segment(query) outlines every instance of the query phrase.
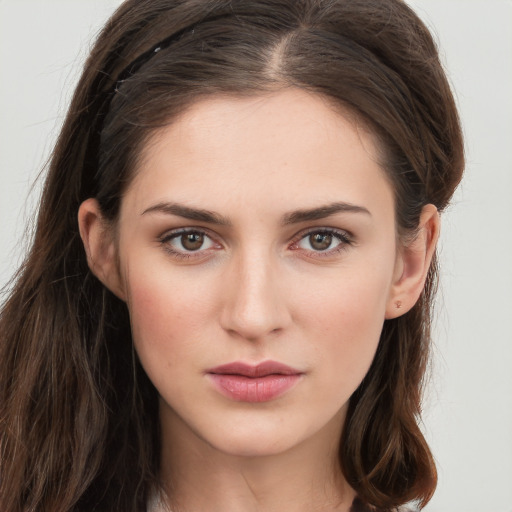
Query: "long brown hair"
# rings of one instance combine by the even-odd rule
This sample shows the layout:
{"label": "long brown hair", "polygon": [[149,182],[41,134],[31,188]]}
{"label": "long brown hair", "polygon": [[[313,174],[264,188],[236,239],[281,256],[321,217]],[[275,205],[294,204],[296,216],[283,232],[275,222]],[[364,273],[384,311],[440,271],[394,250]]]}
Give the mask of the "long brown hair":
{"label": "long brown hair", "polygon": [[[165,125],[202,96],[214,94],[252,95],[285,87],[299,87],[323,96],[362,119],[376,134],[383,149],[383,166],[394,186],[398,232],[405,235],[415,232],[422,207],[430,202],[443,211],[461,178],[463,168],[463,145],[457,110],[431,34],[410,8],[400,0],[127,0],[106,24],[87,61],[57,143],[42,196],[34,242],[24,264],[18,272],[0,316],[0,509],[8,511],[142,511],[158,479],[159,439],[156,392],[133,352],[127,306],[110,293],[89,271],[75,218],[81,201],[96,196],[106,218],[115,222],[122,196],[134,174],[143,144],[157,127]],[[429,354],[431,307],[436,281],[436,264],[432,265],[422,297],[411,311],[396,320],[386,320],[372,367],[351,400],[340,449],[340,464],[346,478],[365,504],[389,511],[412,499],[423,505],[429,500],[436,486],[435,464],[418,424],[422,383]]]}

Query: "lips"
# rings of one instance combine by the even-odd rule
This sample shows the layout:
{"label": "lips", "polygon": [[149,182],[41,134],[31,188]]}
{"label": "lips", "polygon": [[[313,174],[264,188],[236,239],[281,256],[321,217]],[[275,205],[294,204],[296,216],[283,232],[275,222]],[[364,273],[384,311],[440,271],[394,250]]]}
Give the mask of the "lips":
{"label": "lips", "polygon": [[206,374],[215,389],[225,396],[235,401],[256,403],[270,401],[282,395],[293,387],[303,377],[303,372],[278,362],[272,361],[266,361],[255,366],[240,362],[235,362],[219,366],[208,370]]}

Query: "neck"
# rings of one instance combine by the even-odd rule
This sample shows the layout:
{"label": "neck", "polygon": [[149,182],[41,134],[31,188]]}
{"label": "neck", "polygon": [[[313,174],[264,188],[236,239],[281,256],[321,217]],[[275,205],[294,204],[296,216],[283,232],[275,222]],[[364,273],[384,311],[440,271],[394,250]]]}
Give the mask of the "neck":
{"label": "neck", "polygon": [[283,452],[260,455],[242,455],[219,450],[194,433],[169,409],[164,406],[161,411],[162,441],[161,479],[168,498],[170,509],[174,512],[272,512],[348,512],[356,494],[346,482],[339,467],[338,455],[341,427],[345,414],[340,414],[324,427],[324,431]]}

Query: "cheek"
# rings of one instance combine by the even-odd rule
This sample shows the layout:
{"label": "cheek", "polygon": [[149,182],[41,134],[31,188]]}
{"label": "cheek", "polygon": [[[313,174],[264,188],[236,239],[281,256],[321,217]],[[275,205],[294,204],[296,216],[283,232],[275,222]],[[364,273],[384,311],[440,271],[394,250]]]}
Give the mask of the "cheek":
{"label": "cheek", "polygon": [[150,271],[146,270],[128,273],[128,301],[134,344],[140,359],[148,374],[154,378],[159,378],[155,373],[166,372],[187,360],[187,355],[200,353],[206,340],[204,327],[211,315],[211,302],[205,292],[204,288],[195,286],[187,279],[179,275],[170,275],[168,270],[153,266]]}
{"label": "cheek", "polygon": [[297,306],[303,314],[297,316],[303,318],[303,327],[307,332],[308,339],[315,339],[314,350],[316,360],[320,366],[328,368],[328,374],[338,381],[346,385],[348,389],[355,390],[368,371],[376,351],[383,325],[389,288],[389,273],[373,271],[367,266],[364,272],[359,273],[354,269],[346,273],[341,273],[326,286],[302,300]]}

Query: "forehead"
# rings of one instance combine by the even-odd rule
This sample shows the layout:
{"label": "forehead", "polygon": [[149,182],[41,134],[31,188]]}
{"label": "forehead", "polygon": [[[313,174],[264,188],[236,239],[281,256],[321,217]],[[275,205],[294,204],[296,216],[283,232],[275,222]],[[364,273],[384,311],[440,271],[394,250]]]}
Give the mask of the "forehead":
{"label": "forehead", "polygon": [[[226,205],[235,200],[256,201],[263,203],[277,202],[284,207],[314,207],[317,203],[344,200],[349,202],[385,199],[392,201],[392,190],[378,161],[378,149],[375,136],[354,116],[345,115],[321,96],[292,88],[254,97],[212,96],[197,102],[166,127],[156,131],[145,146],[136,176],[127,193],[141,208],[149,201],[173,199],[180,202],[199,201],[204,206],[219,203]],[[292,204],[294,200],[303,204]]]}

